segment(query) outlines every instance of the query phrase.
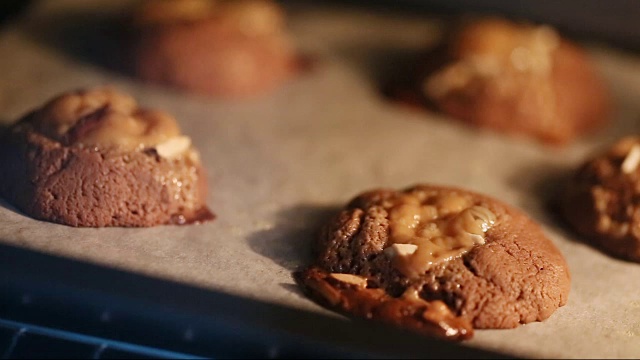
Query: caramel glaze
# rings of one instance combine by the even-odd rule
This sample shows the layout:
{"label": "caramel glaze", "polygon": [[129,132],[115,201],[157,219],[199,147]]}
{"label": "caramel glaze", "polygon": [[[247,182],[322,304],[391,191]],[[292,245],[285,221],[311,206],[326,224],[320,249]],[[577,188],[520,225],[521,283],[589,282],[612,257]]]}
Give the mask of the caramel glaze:
{"label": "caramel glaze", "polygon": [[383,289],[364,286],[364,282],[353,283],[339,280],[328,273],[316,267],[312,267],[303,271],[296,273],[296,279],[310,294],[315,299],[323,305],[333,308],[347,315],[370,319],[386,323],[427,335],[452,340],[464,340],[473,337],[473,327],[467,319],[457,316],[441,300],[427,301],[419,296],[417,289],[410,288],[398,297],[393,297],[387,294]]}
{"label": "caramel glaze", "polygon": [[190,214],[177,214],[172,216],[169,224],[174,225],[183,225],[200,224],[215,220],[216,216],[208,207],[204,206]]}

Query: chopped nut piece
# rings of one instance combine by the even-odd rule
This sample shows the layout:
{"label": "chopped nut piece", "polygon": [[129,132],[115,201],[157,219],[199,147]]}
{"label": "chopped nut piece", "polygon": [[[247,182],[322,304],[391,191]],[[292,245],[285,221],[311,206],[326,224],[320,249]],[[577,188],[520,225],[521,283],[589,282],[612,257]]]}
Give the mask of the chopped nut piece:
{"label": "chopped nut piece", "polygon": [[476,245],[481,245],[485,244],[485,240],[484,236],[475,234],[470,234],[469,237]]}
{"label": "chopped nut piece", "polygon": [[162,157],[167,158],[171,158],[179,155],[185,152],[191,145],[191,139],[186,136],[179,136],[170,139],[162,143],[157,145],[155,148],[158,154]]}
{"label": "chopped nut piece", "polygon": [[640,163],[640,145],[636,144],[633,146],[623,162],[621,166],[623,173],[629,174],[635,171]]}
{"label": "chopped nut piece", "polygon": [[330,276],[335,279],[342,282],[350,284],[359,286],[360,287],[365,287],[367,286],[367,282],[366,278],[351,274],[339,273],[331,273]]}
{"label": "chopped nut piece", "polygon": [[461,221],[461,231],[464,231],[470,234],[478,235],[482,235],[496,222],[496,216],[487,208],[480,206],[473,206],[473,207],[466,209],[460,213],[458,217]]}
{"label": "chopped nut piece", "polygon": [[384,250],[385,255],[391,258],[398,256],[408,256],[413,254],[418,248],[418,246],[413,244],[393,244]]}

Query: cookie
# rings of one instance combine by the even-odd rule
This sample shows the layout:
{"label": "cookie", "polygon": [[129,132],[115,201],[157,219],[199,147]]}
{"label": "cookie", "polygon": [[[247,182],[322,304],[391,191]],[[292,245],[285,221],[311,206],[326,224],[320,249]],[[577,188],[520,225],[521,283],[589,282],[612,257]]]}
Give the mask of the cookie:
{"label": "cookie", "polygon": [[417,77],[416,91],[427,105],[466,123],[508,134],[532,138],[549,144],[565,144],[584,134],[594,132],[609,121],[610,103],[608,90],[584,51],[578,46],[563,38],[550,26],[537,26],[500,19],[481,19],[466,23],[451,33],[443,44],[431,53],[424,62]]}
{"label": "cookie", "polygon": [[606,252],[622,259],[640,262],[640,196],[640,137],[626,137],[586,161],[580,167],[571,178],[563,194],[562,211],[569,224],[578,232]]}
{"label": "cookie", "polygon": [[470,338],[473,329],[503,329],[546,319],[559,307],[566,304],[570,286],[570,276],[565,259],[537,224],[520,211],[492,198],[461,189],[424,185],[420,185],[401,191],[383,189],[375,190],[358,195],[324,228],[315,245],[316,259],[314,264],[296,276],[308,293],[323,304],[348,314],[378,320],[432,335],[457,339]]}
{"label": "cookie", "polygon": [[207,189],[206,177],[197,152],[192,146],[190,138],[181,134],[175,119],[164,112],[140,108],[132,97],[108,88],[74,91],[60,95],[25,116],[7,130],[0,141],[0,194],[19,209],[35,218],[78,227],[97,227],[116,226],[135,227],[165,224],[181,224],[206,220],[212,217],[205,204]]}
{"label": "cookie", "polygon": [[135,32],[132,51],[135,76],[149,82],[172,86],[192,92],[221,97],[241,98],[271,91],[289,79],[298,71],[299,59],[285,28],[285,14],[275,2],[264,0],[147,0],[134,15]]}

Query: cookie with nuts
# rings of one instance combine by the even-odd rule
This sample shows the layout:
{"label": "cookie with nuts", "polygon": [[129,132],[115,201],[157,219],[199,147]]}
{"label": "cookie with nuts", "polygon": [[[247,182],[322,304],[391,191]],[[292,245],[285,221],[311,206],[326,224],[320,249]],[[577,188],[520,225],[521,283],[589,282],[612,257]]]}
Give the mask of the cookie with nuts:
{"label": "cookie with nuts", "polygon": [[298,281],[308,294],[321,303],[349,315],[377,320],[430,335],[459,340],[471,337],[474,329],[492,329],[512,328],[525,323],[544,320],[567,301],[570,285],[570,276],[565,259],[537,224],[520,211],[489,197],[461,189],[424,185],[419,185],[400,191],[382,189],[370,191],[357,196],[324,228],[315,245],[316,260],[312,266],[296,274]]}
{"label": "cookie with nuts", "polygon": [[171,86],[193,92],[212,96],[238,98],[264,93],[274,89],[295,75],[300,67],[300,59],[286,30],[284,13],[277,3],[269,0],[146,0],[133,15],[133,34],[132,59],[135,75],[145,81]]}
{"label": "cookie with nuts", "polygon": [[640,137],[626,137],[586,161],[575,173],[567,184],[562,203],[562,211],[566,219],[573,228],[607,253],[623,259],[640,262]]}
{"label": "cookie with nuts", "polygon": [[165,112],[140,108],[133,98],[109,88],[66,92],[26,115],[4,133],[0,143],[0,194],[25,213],[35,218],[78,227],[95,227],[118,226],[134,227],[164,224],[180,224],[211,219],[212,215],[206,207],[207,181],[197,151],[192,145],[189,137],[182,135],[175,119]]}
{"label": "cookie with nuts", "polygon": [[577,45],[563,38],[552,27],[513,22],[505,19],[489,18],[464,22],[447,36],[441,45],[426,56],[411,84],[422,103],[471,125],[513,135],[522,136],[553,144],[565,144],[584,134],[594,132],[609,121],[610,103],[608,90],[585,52]]}

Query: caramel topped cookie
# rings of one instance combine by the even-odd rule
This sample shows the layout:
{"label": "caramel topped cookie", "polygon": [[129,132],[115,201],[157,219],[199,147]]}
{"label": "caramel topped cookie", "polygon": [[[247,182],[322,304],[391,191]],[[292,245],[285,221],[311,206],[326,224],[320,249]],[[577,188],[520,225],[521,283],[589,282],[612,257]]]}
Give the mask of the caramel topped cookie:
{"label": "caramel topped cookie", "polygon": [[640,192],[640,137],[626,137],[585,162],[571,179],[564,193],[562,207],[565,217],[575,230],[589,239],[606,252],[623,259],[640,262]]}
{"label": "caramel topped cookie", "polygon": [[299,274],[299,280],[310,293],[324,303],[349,314],[376,319],[430,334],[459,339],[470,338],[473,328],[511,328],[524,323],[544,320],[567,301],[570,279],[565,260],[554,245],[545,236],[539,226],[519,211],[491,198],[464,190],[425,185],[420,185],[401,191],[381,189],[359,195],[324,228],[315,246],[316,260],[313,266]]}
{"label": "caramel topped cookie", "polygon": [[566,143],[583,134],[595,130],[608,121],[609,107],[609,94],[583,50],[563,38],[551,27],[517,23],[499,19],[484,19],[466,23],[451,34],[443,45],[429,56],[419,78],[418,90],[429,103],[441,111],[476,126],[485,127],[507,133],[524,135],[551,143]]}
{"label": "caramel topped cookie", "polygon": [[0,193],[24,212],[36,218],[74,226],[102,227],[107,226],[150,226],[159,224],[192,222],[212,217],[205,206],[206,180],[197,151],[193,148],[190,138],[181,134],[175,119],[165,112],[140,108],[132,97],[108,88],[100,88],[66,93],[53,99],[40,108],[28,114],[11,127],[2,137],[0,157],[0,169],[3,173],[0,183]]}
{"label": "caramel topped cookie", "polygon": [[241,97],[266,92],[276,87],[294,75],[298,71],[299,60],[292,41],[286,32],[284,11],[275,3],[269,0],[146,0],[133,16],[133,25],[135,34],[133,59],[136,75],[143,80],[173,86],[194,92],[223,97]]}

